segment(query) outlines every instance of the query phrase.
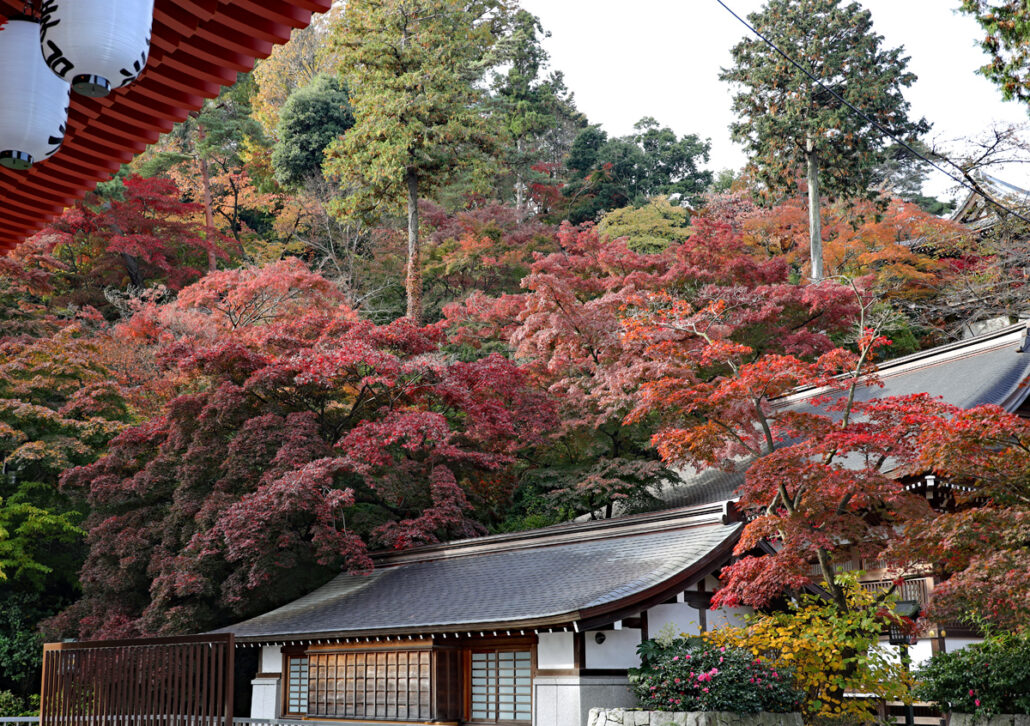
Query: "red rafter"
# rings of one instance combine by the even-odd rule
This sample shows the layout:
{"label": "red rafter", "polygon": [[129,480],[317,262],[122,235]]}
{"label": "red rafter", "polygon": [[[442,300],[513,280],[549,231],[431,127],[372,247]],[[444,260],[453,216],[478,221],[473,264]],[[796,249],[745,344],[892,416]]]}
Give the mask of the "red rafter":
{"label": "red rafter", "polygon": [[[151,53],[147,68],[137,82],[102,99],[91,99],[73,94],[66,140],[59,154],[23,173],[0,168],[0,255],[10,250],[95,187],[96,183],[111,178],[118,168],[201,105],[204,99],[216,97],[222,85],[233,83],[238,72],[251,70],[257,59],[267,57],[275,45],[287,42],[293,29],[308,26],[312,14],[329,10],[333,0],[156,0]],[[0,0],[0,28],[6,15],[21,12],[23,0]]]}

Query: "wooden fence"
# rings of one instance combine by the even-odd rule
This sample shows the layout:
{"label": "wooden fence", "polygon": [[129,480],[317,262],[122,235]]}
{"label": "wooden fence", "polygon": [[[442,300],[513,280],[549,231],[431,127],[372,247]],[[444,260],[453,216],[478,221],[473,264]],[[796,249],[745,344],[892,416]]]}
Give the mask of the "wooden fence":
{"label": "wooden fence", "polygon": [[40,726],[232,726],[233,702],[234,638],[228,635],[192,636],[131,640],[46,644],[44,650]]}

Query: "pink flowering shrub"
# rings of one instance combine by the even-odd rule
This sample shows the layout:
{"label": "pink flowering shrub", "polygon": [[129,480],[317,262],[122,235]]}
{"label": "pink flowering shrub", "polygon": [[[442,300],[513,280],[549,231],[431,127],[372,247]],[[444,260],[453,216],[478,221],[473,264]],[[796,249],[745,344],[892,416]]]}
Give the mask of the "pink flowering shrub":
{"label": "pink flowering shrub", "polygon": [[803,695],[794,685],[793,673],[787,669],[773,667],[772,663],[743,649],[715,645],[696,638],[688,639],[679,638],[671,641],[647,641],[638,648],[642,667],[630,670],[630,680],[640,706],[648,710],[669,711],[726,711],[744,713],[797,711]]}

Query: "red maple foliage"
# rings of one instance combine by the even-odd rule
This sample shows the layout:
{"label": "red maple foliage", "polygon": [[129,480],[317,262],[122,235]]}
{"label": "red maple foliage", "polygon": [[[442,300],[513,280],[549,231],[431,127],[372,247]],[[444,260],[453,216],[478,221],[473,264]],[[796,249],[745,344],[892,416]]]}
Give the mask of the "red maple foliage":
{"label": "red maple foliage", "polygon": [[944,581],[936,586],[929,616],[937,621],[958,620],[973,613],[988,622],[1006,629],[1024,629],[1030,626],[1026,618],[1030,593],[1030,422],[994,406],[984,406],[954,413],[946,419],[935,421],[923,432],[919,466],[935,473],[942,481],[951,483],[955,507],[934,518],[927,526],[911,526],[894,545],[893,557],[932,564],[934,574]]}
{"label": "red maple foliage", "polygon": [[94,195],[71,207],[36,236],[45,243],[48,252],[63,264],[66,272],[82,279],[92,279],[94,287],[110,286],[144,288],[150,281],[159,281],[175,291],[198,279],[208,267],[209,254],[225,259],[226,238],[196,220],[200,205],[182,201],[180,189],[167,179],[130,176],[123,180],[123,190],[120,196],[104,199]]}
{"label": "red maple foliage", "polygon": [[[578,513],[611,507],[613,501],[640,496],[674,476],[658,460],[648,443],[654,418],[642,415],[626,422],[625,417],[633,410],[640,383],[666,375],[657,362],[643,354],[651,342],[627,334],[621,321],[632,307],[671,299],[669,290],[702,307],[718,299],[725,306],[725,335],[757,352],[787,352],[807,358],[834,347],[829,336],[846,328],[856,308],[848,288],[835,283],[806,288],[790,282],[790,268],[782,258],[768,258],[750,253],[743,239],[729,225],[698,217],[689,240],[653,254],[634,252],[624,239],[609,240],[590,225],[562,225],[558,233],[559,252],[537,258],[523,284],[526,294],[493,299],[478,294],[446,309],[453,339],[472,346],[500,338],[509,340],[513,356],[524,362],[534,379],[560,401],[561,428],[555,433],[565,460],[551,462],[546,487]],[[683,334],[670,332],[671,340],[683,339]]]}
{"label": "red maple foliage", "polygon": [[26,337],[31,338],[48,336],[56,332],[61,324],[57,316],[46,306],[44,297],[53,290],[52,275],[45,270],[24,264],[21,259],[9,255],[0,257],[0,342],[12,338]]}
{"label": "red maple foliage", "polygon": [[[848,609],[845,589],[835,580],[839,565],[857,558],[883,561],[901,578],[933,564],[940,576],[952,578],[937,591],[935,613],[955,616],[979,600],[985,617],[1010,626],[1030,595],[1025,539],[1028,517],[1026,482],[1030,467],[1030,424],[997,408],[982,407],[964,411],[924,394],[878,397],[874,358],[889,342],[874,330],[862,327],[853,349],[831,348],[812,360],[778,353],[756,354],[756,350],[733,339],[736,312],[723,299],[701,307],[663,295],[625,321],[629,337],[647,342],[646,354],[661,374],[641,387],[639,404],[627,420],[657,415],[663,423],[653,439],[666,462],[700,467],[749,465],[738,504],[750,516],[734,552],[739,558],[721,572],[724,585],[713,598],[713,606],[744,604],[763,608],[789,592],[821,583],[841,610]],[[958,494],[958,510],[934,511],[912,479],[929,472],[943,476]],[[988,535],[985,524],[991,519],[1006,525]]]}
{"label": "red maple foliage", "polygon": [[[552,410],[517,365],[496,355],[467,363],[451,361],[437,353],[443,335],[437,327],[416,328],[404,319],[384,326],[357,319],[318,278],[292,262],[264,269],[220,273],[182,291],[178,302],[152,306],[126,327],[163,341],[165,361],[192,391],[174,398],[159,417],[121,433],[100,461],[65,473],[63,487],[84,492],[90,501],[89,554],[82,573],[83,599],[50,624],[53,630],[93,637],[192,630],[261,611],[300,595],[341,569],[368,570],[370,547],[398,548],[481,532],[471,494],[486,476],[508,481],[515,454],[554,424]],[[208,325],[175,327],[184,317]]]}

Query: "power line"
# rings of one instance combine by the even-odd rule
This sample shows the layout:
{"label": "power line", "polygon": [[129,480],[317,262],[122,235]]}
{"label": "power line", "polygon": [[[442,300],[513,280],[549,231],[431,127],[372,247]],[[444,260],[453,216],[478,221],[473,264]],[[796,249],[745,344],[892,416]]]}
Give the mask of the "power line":
{"label": "power line", "polygon": [[971,184],[966,180],[953,174],[922,154],[871,117],[848,101],[828,86],[801,64],[788,55],[769,39],[734,11],[722,0],[715,1],[749,30],[771,48],[820,87],[858,115],[882,134],[891,139],[914,156],[922,160],[948,177],[967,190],[979,195],[998,208],[1028,223],[1030,219],[993,198],[977,185]]}

